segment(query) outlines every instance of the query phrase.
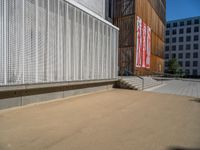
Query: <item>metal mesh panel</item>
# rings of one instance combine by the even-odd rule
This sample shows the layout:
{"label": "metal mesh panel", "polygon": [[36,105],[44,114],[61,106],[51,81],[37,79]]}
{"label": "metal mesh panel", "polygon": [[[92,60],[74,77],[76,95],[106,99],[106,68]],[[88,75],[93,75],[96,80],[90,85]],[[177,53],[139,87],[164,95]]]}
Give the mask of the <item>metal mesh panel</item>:
{"label": "metal mesh panel", "polygon": [[32,83],[36,82],[36,44],[36,13],[35,0],[25,0],[24,3],[25,1],[24,7],[25,5],[24,12],[24,50],[24,83]]}
{"label": "metal mesh panel", "polygon": [[47,67],[47,25],[48,19],[47,21],[48,9],[48,1],[46,0],[42,0],[44,1],[38,1],[38,11],[37,15],[38,19],[37,25],[38,27],[36,32],[37,32],[38,39],[37,41],[38,59],[38,69],[37,67],[38,75],[38,82],[48,81],[47,80],[47,73],[45,68]]}
{"label": "metal mesh panel", "polygon": [[1,0],[0,3],[0,85],[3,84],[4,84],[4,1]]}
{"label": "metal mesh panel", "polygon": [[118,55],[117,51],[118,47],[118,30],[81,10],[75,7],[69,3],[63,0],[0,0],[0,85],[23,84],[70,81],[109,79],[117,78],[117,61]]}

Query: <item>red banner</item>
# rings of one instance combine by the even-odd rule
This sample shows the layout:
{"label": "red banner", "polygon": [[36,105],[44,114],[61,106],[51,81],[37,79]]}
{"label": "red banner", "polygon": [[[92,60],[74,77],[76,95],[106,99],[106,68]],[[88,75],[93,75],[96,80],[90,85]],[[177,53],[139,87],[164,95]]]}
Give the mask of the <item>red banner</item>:
{"label": "red banner", "polygon": [[150,68],[150,64],[151,52],[151,29],[148,25],[147,28],[147,49],[146,62],[146,68]]}
{"label": "red banner", "polygon": [[142,49],[142,19],[141,18],[137,16],[137,37],[136,41],[137,39],[136,52],[136,67],[141,67],[142,63],[141,55]]}
{"label": "red banner", "polygon": [[143,22],[142,25],[142,31],[143,29],[142,36],[143,34],[142,39],[142,58],[141,56],[142,60],[142,67],[145,68],[146,66],[146,46],[147,42],[146,44],[147,39],[146,41],[147,36],[146,38],[147,34],[146,35],[147,32],[146,23]]}
{"label": "red banner", "polygon": [[137,41],[136,48],[136,67],[141,68],[141,67],[146,68],[150,68],[151,45],[151,28],[148,26],[147,26],[145,22],[143,22],[141,18],[137,16],[137,31],[136,36],[137,34],[136,41]]}

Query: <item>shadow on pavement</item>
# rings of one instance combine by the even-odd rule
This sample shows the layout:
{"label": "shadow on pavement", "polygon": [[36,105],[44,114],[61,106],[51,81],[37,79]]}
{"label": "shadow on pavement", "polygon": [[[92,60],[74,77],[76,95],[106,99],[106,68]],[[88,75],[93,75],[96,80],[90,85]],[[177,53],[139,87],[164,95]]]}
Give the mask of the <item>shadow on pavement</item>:
{"label": "shadow on pavement", "polygon": [[197,98],[189,100],[195,102],[200,103],[200,98]]}
{"label": "shadow on pavement", "polygon": [[167,149],[168,150],[200,150],[200,148],[192,148],[178,147],[172,147]]}

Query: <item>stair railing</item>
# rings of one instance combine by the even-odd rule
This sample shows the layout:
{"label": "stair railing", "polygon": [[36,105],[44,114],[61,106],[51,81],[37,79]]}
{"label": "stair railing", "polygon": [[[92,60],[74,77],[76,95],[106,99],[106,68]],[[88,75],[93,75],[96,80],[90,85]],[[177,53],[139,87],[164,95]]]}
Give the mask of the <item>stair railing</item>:
{"label": "stair railing", "polygon": [[[126,72],[132,76],[134,76],[142,80],[142,92],[144,89],[144,78],[143,77],[133,73],[133,72],[126,70]],[[120,76],[122,80],[123,78],[123,72],[124,74],[123,70],[121,73],[120,71]]]}
{"label": "stair railing", "polygon": [[144,89],[144,78],[136,74],[133,75],[141,79],[142,81],[142,92]]}

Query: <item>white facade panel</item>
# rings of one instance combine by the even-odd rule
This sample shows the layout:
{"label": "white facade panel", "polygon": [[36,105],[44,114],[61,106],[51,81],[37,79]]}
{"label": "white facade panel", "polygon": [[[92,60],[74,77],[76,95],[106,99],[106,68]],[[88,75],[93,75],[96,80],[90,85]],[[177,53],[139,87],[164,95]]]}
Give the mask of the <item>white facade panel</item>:
{"label": "white facade panel", "polygon": [[118,40],[118,29],[96,17],[85,12],[64,0],[0,0],[0,80],[0,85],[26,84],[39,83],[46,83],[68,81],[96,80],[103,79],[113,79],[117,78]]}

